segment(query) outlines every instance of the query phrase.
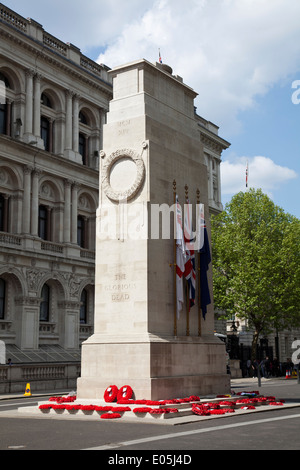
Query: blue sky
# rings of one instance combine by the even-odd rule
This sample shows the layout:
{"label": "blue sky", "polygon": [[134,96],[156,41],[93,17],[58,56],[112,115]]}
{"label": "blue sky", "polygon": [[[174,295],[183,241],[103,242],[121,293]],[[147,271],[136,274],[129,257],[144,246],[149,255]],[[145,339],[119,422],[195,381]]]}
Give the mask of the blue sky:
{"label": "blue sky", "polygon": [[158,50],[160,49],[163,61],[172,66],[174,74],[182,76],[185,83],[193,88],[198,94],[195,104],[198,114],[218,125],[220,129],[219,134],[232,144],[223,154],[222,170],[222,201],[225,205],[237,191],[245,190],[245,172],[248,161],[250,187],[259,187],[286,211],[300,218],[299,196],[300,176],[300,104],[292,101],[292,96],[300,87],[300,52],[300,0],[126,0],[51,0],[5,0],[4,4],[24,17],[30,17],[42,24],[45,30],[65,42],[71,42],[90,58],[112,67],[141,58],[154,62],[158,60]]}

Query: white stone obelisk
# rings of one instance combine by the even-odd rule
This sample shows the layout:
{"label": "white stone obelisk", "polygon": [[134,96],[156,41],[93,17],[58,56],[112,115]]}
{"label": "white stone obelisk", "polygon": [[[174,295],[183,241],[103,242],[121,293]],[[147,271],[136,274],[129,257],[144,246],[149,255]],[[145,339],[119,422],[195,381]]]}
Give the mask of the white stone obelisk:
{"label": "white stone obelisk", "polygon": [[[207,171],[194,112],[195,92],[178,77],[174,77],[170,68],[143,60],[112,69],[113,95],[103,135],[103,149],[100,156],[99,205],[97,215],[95,305],[94,333],[82,346],[82,370],[77,391],[78,398],[102,398],[106,388],[111,385],[131,385],[136,398],[163,399],[211,393],[229,393],[229,380],[226,370],[224,345],[214,335],[214,320],[213,299],[199,331],[196,282],[196,305],[187,312],[183,310],[178,319],[174,312],[174,234],[172,216],[167,224],[168,208],[173,207],[175,191],[182,208],[187,198],[195,207],[198,190],[205,209],[205,216],[209,230]],[[158,230],[157,213],[163,204],[165,209],[163,222],[161,216]],[[212,276],[210,267],[208,275],[212,299]]]}

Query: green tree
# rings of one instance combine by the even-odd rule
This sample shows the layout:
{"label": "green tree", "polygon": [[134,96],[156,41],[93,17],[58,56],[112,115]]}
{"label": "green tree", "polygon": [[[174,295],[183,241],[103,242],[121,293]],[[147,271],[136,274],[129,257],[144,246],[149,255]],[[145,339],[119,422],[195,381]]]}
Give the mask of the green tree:
{"label": "green tree", "polygon": [[236,194],[221,214],[212,217],[212,248],[214,301],[215,307],[225,312],[225,317],[230,318],[234,314],[242,320],[247,320],[249,328],[253,329],[252,359],[255,360],[258,338],[261,333],[268,334],[275,328],[279,330],[285,328],[296,327],[300,325],[300,221],[277,206],[260,190],[249,189],[249,191]]}

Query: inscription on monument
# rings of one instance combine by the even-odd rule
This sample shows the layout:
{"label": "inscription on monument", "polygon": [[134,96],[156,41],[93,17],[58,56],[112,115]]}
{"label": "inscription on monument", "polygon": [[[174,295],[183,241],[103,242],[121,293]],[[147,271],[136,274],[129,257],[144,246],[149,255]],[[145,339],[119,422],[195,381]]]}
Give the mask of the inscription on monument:
{"label": "inscription on monument", "polygon": [[125,120],[118,123],[119,130],[118,131],[119,136],[120,135],[128,134],[129,132],[128,126],[130,126],[130,120]]}
{"label": "inscription on monument", "polygon": [[122,273],[114,275],[114,283],[104,285],[104,290],[111,293],[111,300],[114,302],[125,302],[130,300],[131,291],[136,289],[136,284],[131,282],[126,281],[126,274]]}

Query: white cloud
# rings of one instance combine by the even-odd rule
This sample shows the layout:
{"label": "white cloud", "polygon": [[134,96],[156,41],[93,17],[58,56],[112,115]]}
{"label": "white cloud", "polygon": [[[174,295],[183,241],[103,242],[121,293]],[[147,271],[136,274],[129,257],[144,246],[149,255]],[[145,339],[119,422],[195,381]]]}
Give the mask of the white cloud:
{"label": "white cloud", "polygon": [[90,0],[53,0],[49,2],[34,0],[6,0],[6,5],[26,17],[31,17],[42,24],[45,30],[64,41],[73,43],[89,56],[89,49],[99,52],[98,61],[112,67],[137,59],[144,58],[152,62],[158,61],[158,51],[160,47],[163,61],[172,66],[174,73],[183,77],[185,83],[194,88],[199,95],[195,103],[199,114],[220,126],[221,135],[231,139],[240,129],[239,112],[255,106],[256,96],[264,94],[274,85],[300,70],[299,56],[300,52],[300,0],[176,0]]}
{"label": "white cloud", "polygon": [[298,177],[297,173],[292,169],[277,164],[269,158],[264,156],[255,156],[251,158],[243,157],[238,157],[232,160],[233,161],[228,160],[221,163],[221,186],[223,195],[233,195],[240,191],[244,191],[246,188],[246,168],[248,162],[248,187],[256,188],[260,188],[272,198],[272,192],[291,180]]}
{"label": "white cloud", "polygon": [[[276,83],[299,69],[300,37],[299,19],[300,15],[300,0],[289,0],[288,5],[285,0],[206,0],[156,0],[147,4],[144,14],[127,22],[116,37],[109,43],[104,53],[100,55],[98,60],[112,67],[137,59],[144,58],[152,62],[158,60],[158,51],[160,47],[163,61],[171,65],[175,73],[183,77],[185,83],[193,87],[200,94],[195,103],[199,114],[221,126],[222,135],[240,130],[238,113],[253,106],[257,95],[264,94]],[[126,2],[129,8],[131,3]]]}

